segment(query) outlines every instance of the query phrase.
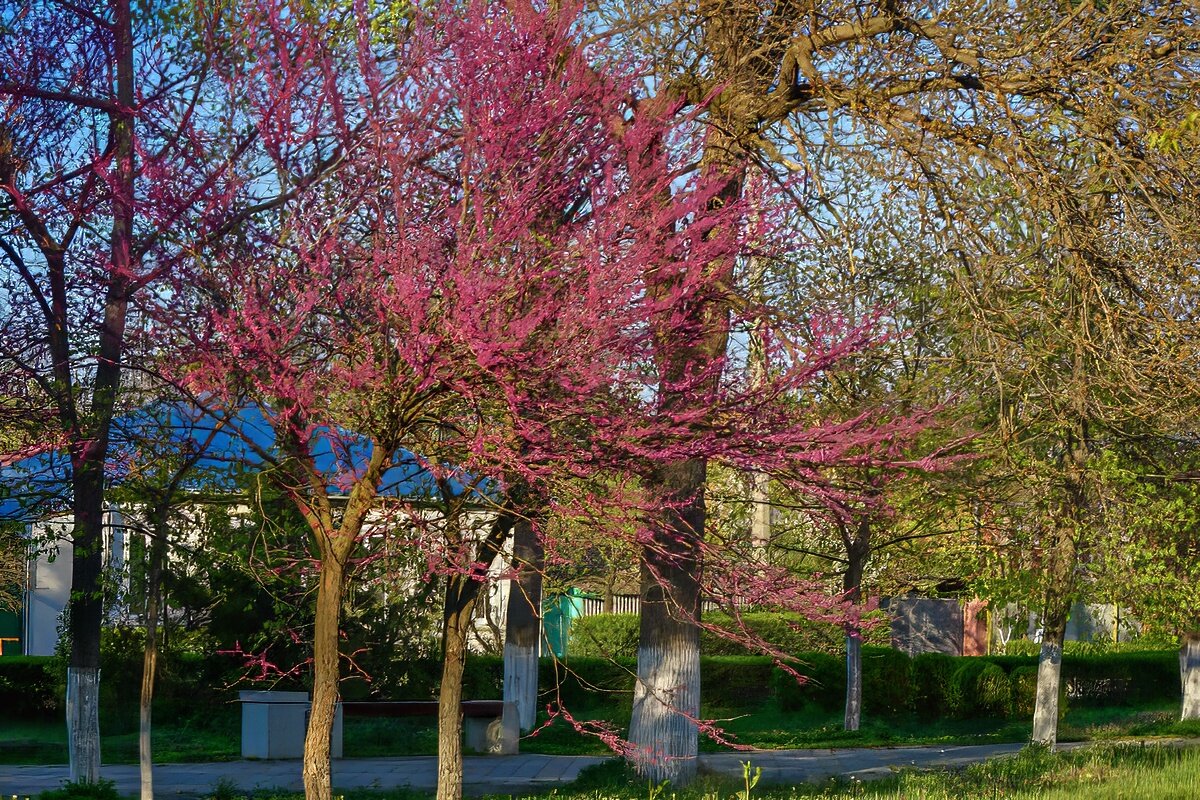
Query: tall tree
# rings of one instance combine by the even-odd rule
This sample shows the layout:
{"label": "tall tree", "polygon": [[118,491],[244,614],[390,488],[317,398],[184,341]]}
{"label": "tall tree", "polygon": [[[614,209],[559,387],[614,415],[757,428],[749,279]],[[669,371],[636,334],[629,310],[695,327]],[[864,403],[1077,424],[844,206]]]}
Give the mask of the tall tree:
{"label": "tall tree", "polygon": [[35,408],[51,408],[55,424],[45,443],[70,453],[73,527],[72,590],[67,616],[71,645],[66,707],[72,780],[96,781],[99,767],[98,666],[103,593],[100,589],[104,474],[113,414],[119,408],[122,373],[127,364],[132,302],[147,286],[175,268],[181,247],[202,238],[222,211],[222,175],[236,152],[209,148],[220,135],[219,121],[209,118],[201,100],[205,87],[203,59],[182,59],[175,16],[122,0],[87,6],[49,1],[6,5],[0,18],[0,239],[6,307],[0,358],[36,388]]}
{"label": "tall tree", "polygon": [[[646,384],[640,368],[682,296],[698,290],[700,267],[737,244],[731,236],[706,236],[719,218],[739,210],[709,209],[710,188],[671,194],[676,177],[665,150],[644,145],[664,139],[664,123],[655,116],[625,124],[629,79],[593,70],[572,43],[573,17],[536,14],[519,18],[485,3],[417,14],[396,31],[398,41],[375,38],[375,21],[363,8],[314,20],[279,2],[239,8],[238,31],[218,66],[262,138],[261,158],[277,184],[296,187],[284,201],[267,208],[198,264],[199,297],[182,283],[167,314],[197,312],[198,322],[173,328],[193,341],[198,356],[181,378],[231,407],[250,397],[263,411],[281,459],[274,475],[305,518],[319,569],[312,711],[305,749],[304,781],[310,797],[329,797],[329,734],[337,692],[339,613],[356,549],[381,512],[377,499],[403,445],[421,451],[442,495],[446,524],[436,529],[415,513],[416,542],[448,581],[438,795],[447,799],[461,795],[460,682],[468,617],[482,574],[517,512],[501,502],[493,529],[481,546],[462,531],[466,475],[487,475],[546,488],[556,476],[587,474],[606,440],[637,450],[638,416],[626,413]],[[649,298],[643,278],[657,267],[675,283]],[[319,181],[296,181],[334,160],[340,165]]]}
{"label": "tall tree", "polygon": [[[1186,170],[1163,165],[1144,145],[1163,114],[1171,118],[1194,92],[1196,29],[1188,12],[1173,4],[1024,2],[1004,7],[981,1],[937,9],[902,3],[755,4],[726,0],[663,11],[661,4],[621,3],[612,20],[630,46],[641,48],[657,72],[656,86],[681,89],[694,101],[713,96],[710,119],[724,141],[714,160],[752,156],[789,169],[819,174],[830,149],[877,148],[891,158],[893,186],[928,193],[953,236],[946,247],[969,264],[989,247],[970,242],[975,212],[962,187],[997,181],[1019,185],[1032,214],[1049,216],[1072,244],[1094,223],[1069,176],[1059,171],[1059,163],[1086,142],[1110,179],[1104,186],[1128,220],[1158,220],[1160,230],[1174,238],[1187,237],[1188,225],[1161,213],[1157,198],[1194,196]],[[1075,524],[1065,517],[1055,528],[1064,564],[1071,560],[1066,543]],[[694,505],[685,527],[697,534],[703,511]],[[687,539],[680,536],[679,558],[689,562]],[[686,497],[699,498],[695,485],[686,481]],[[691,481],[703,481],[703,470],[691,469]],[[692,744],[676,755],[690,759]],[[720,301],[709,309],[719,318]]]}

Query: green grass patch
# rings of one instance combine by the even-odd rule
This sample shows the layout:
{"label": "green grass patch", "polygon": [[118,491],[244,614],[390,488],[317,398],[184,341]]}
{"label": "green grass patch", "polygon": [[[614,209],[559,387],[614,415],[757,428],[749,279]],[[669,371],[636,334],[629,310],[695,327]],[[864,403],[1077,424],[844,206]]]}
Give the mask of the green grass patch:
{"label": "green grass patch", "polygon": [[[573,785],[536,793],[494,795],[492,799],[549,798],[556,800],[789,800],[793,798],[826,798],[830,800],[958,800],[965,798],[995,800],[1192,800],[1200,783],[1200,749],[1158,746],[1105,744],[1057,755],[1040,748],[1028,748],[1019,754],[956,770],[903,770],[889,778],[873,781],[838,779],[816,784],[772,786],[755,784],[752,767],[746,779],[704,775],[687,789],[651,785],[632,774],[622,763],[615,761],[585,770]],[[242,792],[226,785],[217,785],[205,800],[301,800],[302,794],[272,790]],[[432,794],[405,789],[334,791],[340,800],[427,800]],[[42,795],[45,800],[116,800],[111,795],[67,794]]]}
{"label": "green grass patch", "polygon": [[[703,708],[704,717],[718,720],[718,725],[736,742],[767,749],[856,747],[931,744],[978,744],[1028,741],[1030,722],[999,718],[923,720],[913,713],[882,716],[865,715],[861,731],[842,731],[841,713],[810,704],[796,711],[784,711],[772,702],[753,709]],[[1178,722],[1178,705],[1161,703],[1130,707],[1072,709],[1060,724],[1060,741],[1102,741],[1125,738],[1200,737],[1200,721]],[[240,709],[232,704],[189,719],[162,720],[155,725],[153,745],[156,763],[236,760],[240,755]],[[379,757],[436,754],[436,719],[432,716],[405,719],[349,718],[344,723],[344,752],[347,757]],[[65,727],[61,719],[7,720],[0,728],[0,764],[61,764],[67,761]],[[560,717],[520,743],[523,752],[562,755],[609,755],[596,737],[580,733]],[[106,764],[137,763],[137,731],[102,725],[102,750]],[[627,697],[620,702],[571,709],[576,719],[608,722],[622,734],[627,731],[631,712]],[[701,743],[702,752],[717,752],[728,748],[705,738]]]}
{"label": "green grass patch", "polygon": [[748,786],[744,780],[704,775],[686,790],[652,786],[634,776],[623,764],[614,761],[584,771],[576,783],[551,793],[556,800],[787,800],[791,798],[862,798],[868,800],[958,800],[965,798],[1020,800],[1138,800],[1145,798],[1180,800],[1195,798],[1200,781],[1200,749],[1134,745],[1103,745],[1056,755],[1039,748],[1028,748],[1014,757],[1001,758],[960,770],[903,770],[890,778],[874,781],[839,779],[796,786]]}

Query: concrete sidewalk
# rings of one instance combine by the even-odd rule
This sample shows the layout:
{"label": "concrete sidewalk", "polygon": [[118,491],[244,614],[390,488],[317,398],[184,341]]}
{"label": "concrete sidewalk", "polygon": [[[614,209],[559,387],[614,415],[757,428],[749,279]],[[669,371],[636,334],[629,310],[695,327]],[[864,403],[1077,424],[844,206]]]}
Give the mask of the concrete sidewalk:
{"label": "concrete sidewalk", "polygon": [[[763,783],[784,784],[818,781],[834,776],[853,776],[865,779],[884,777],[903,767],[959,766],[1019,752],[1022,743],[990,745],[836,749],[832,750],[759,750],[701,755],[700,770],[740,778],[744,760],[763,769]],[[162,798],[193,798],[206,796],[220,783],[244,790],[276,788],[301,791],[300,762],[295,760],[155,765],[155,795]],[[468,794],[511,794],[546,789],[571,783],[584,767],[606,761],[601,757],[524,754],[512,756],[466,757],[463,781]],[[333,761],[333,783],[337,789],[409,787],[420,790],[432,790],[436,784],[436,760],[432,756],[392,758],[342,759]],[[0,797],[32,796],[44,790],[58,787],[67,780],[67,766],[0,766]],[[139,791],[139,771],[136,765],[103,766],[102,778],[115,781],[119,793],[136,796]]]}

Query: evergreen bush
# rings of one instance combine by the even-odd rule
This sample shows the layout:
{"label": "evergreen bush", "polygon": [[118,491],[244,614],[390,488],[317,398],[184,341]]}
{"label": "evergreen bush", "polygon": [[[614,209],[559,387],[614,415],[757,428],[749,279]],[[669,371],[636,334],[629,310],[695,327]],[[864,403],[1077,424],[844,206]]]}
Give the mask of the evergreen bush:
{"label": "evergreen bush", "polygon": [[772,678],[775,668],[774,660],[763,656],[714,656],[701,658],[701,688],[702,700],[707,704],[717,707],[731,709],[751,709],[761,705],[772,697]]}
{"label": "evergreen bush", "polygon": [[976,693],[975,709],[978,716],[989,717],[1006,717],[1010,715],[1012,704],[1012,694],[1008,676],[1000,666],[994,663],[987,663],[976,679]]}
{"label": "evergreen bush", "polygon": [[911,662],[913,705],[919,716],[924,719],[932,719],[948,715],[950,711],[950,698],[948,692],[951,677],[957,667],[957,657],[941,653],[923,653],[915,656]]}
{"label": "evergreen bush", "polygon": [[894,714],[913,707],[912,661],[906,653],[889,647],[875,647],[863,646],[862,651],[863,681],[863,709],[869,714]]}
{"label": "evergreen bush", "polygon": [[799,711],[812,703],[825,710],[834,710],[844,704],[846,681],[844,659],[822,653],[809,653],[800,655],[799,661],[791,666],[806,679],[801,682],[793,675],[777,667],[773,672],[772,683],[777,701],[781,711]]}
{"label": "evergreen bush", "polygon": [[0,705],[5,715],[14,718],[38,718],[56,715],[62,710],[62,694],[58,689],[55,671],[55,658],[48,656],[6,656],[0,659]]}

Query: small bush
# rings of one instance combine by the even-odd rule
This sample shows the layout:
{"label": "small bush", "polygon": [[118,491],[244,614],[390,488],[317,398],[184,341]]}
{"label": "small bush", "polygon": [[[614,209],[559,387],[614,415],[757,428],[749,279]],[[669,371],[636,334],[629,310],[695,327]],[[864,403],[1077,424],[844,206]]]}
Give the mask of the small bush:
{"label": "small bush", "polygon": [[631,658],[636,656],[640,634],[640,616],[636,614],[600,614],[573,619],[570,626],[567,652],[569,657],[602,658]]}
{"label": "small bush", "polygon": [[874,714],[889,714],[901,712],[913,706],[912,663],[908,655],[902,651],[881,647],[862,647],[863,678],[863,707],[866,712]]}
{"label": "small bush", "polygon": [[950,699],[948,692],[951,677],[958,665],[958,658],[941,653],[922,653],[914,657],[911,662],[913,705],[919,716],[924,719],[931,719],[948,715],[950,710]]}
{"label": "small bush", "polygon": [[1010,692],[1010,706],[1012,716],[1016,718],[1031,718],[1034,712],[1036,697],[1037,666],[1023,666],[1015,669],[1009,674]]}
{"label": "small bush", "polygon": [[979,712],[979,699],[977,694],[979,677],[990,664],[984,659],[973,657],[958,658],[959,663],[951,675],[947,690],[947,711],[950,716],[959,719],[965,719],[977,716]]}
{"label": "small bush", "polygon": [[44,717],[56,714],[61,708],[61,694],[58,690],[54,657],[20,656],[7,656],[0,659],[0,706],[6,714],[15,718],[26,717]]}
{"label": "small bush", "polygon": [[1012,695],[1008,676],[1001,667],[993,663],[987,663],[976,679],[976,712],[979,716],[996,717],[1006,717],[1011,713]]}
{"label": "small bush", "polygon": [[100,780],[94,783],[84,782],[63,784],[62,788],[44,791],[38,795],[39,800],[121,800],[121,796],[118,792],[114,782],[109,780]]}
{"label": "small bush", "polygon": [[794,669],[807,679],[802,682],[798,681],[795,676],[777,667],[772,675],[772,683],[780,710],[798,711],[813,703],[825,710],[834,710],[844,704],[846,680],[844,659],[821,653],[810,653],[802,655],[800,662],[792,665]]}

